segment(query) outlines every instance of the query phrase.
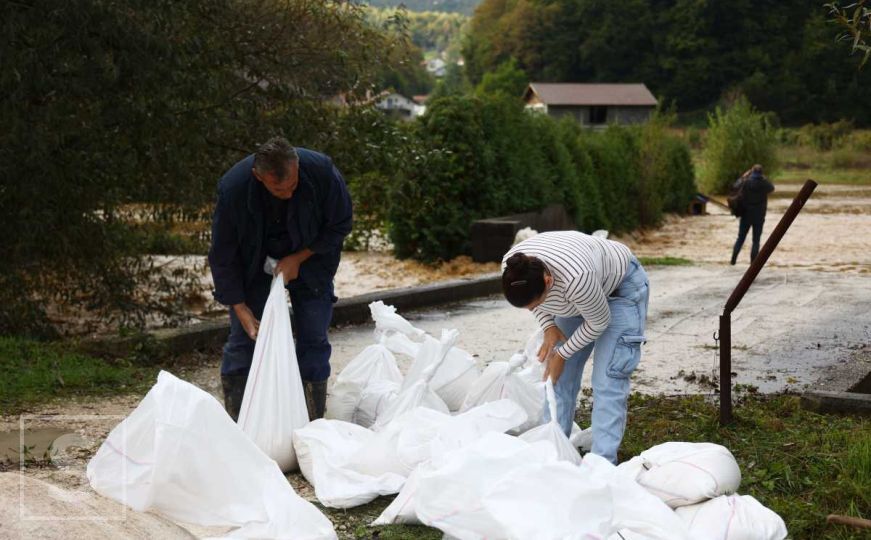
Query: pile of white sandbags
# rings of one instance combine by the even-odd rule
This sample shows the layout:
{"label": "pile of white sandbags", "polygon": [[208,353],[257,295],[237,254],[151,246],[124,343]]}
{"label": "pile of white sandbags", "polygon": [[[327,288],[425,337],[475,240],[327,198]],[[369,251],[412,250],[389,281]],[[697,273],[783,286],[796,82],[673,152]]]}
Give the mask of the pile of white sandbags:
{"label": "pile of white sandbags", "polygon": [[91,486],[96,492],[141,512],[155,511],[174,520],[206,526],[239,526],[230,536],[242,538],[296,538],[329,539],[337,538],[331,523],[315,506],[299,497],[285,478],[275,460],[267,456],[228,415],[216,399],[202,390],[161,370],[157,382],[134,411],[112,430],[87,467],[87,476]]}

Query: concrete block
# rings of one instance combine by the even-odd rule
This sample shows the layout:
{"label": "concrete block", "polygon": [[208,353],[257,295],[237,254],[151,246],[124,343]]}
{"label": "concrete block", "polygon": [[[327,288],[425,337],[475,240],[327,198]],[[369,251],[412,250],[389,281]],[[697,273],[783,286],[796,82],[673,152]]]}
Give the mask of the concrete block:
{"label": "concrete block", "polygon": [[816,412],[823,413],[843,413],[852,414],[871,415],[871,394],[867,394],[850,392],[831,392],[814,391],[810,392],[805,392],[801,397],[801,404],[802,408]]}

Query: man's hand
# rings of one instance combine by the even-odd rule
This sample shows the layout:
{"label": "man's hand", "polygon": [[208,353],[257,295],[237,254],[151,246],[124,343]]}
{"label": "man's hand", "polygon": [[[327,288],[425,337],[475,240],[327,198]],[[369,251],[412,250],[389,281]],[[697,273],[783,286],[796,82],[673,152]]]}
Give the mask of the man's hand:
{"label": "man's hand", "polygon": [[313,253],[310,249],[306,248],[297,252],[287,256],[278,261],[274,270],[274,275],[282,274],[285,285],[299,277],[299,269],[302,263],[310,257]]}
{"label": "man's hand", "polygon": [[549,378],[556,384],[560,377],[564,368],[565,359],[553,348],[548,356],[547,354],[545,371],[542,380],[545,381]]}
{"label": "man's hand", "polygon": [[544,331],[544,337],[542,345],[538,352],[538,358],[539,362],[545,361],[550,353],[552,352],[559,342],[566,342],[566,337],[557,326],[551,326]]}
{"label": "man's hand", "polygon": [[256,340],[259,329],[259,322],[253,314],[249,307],[244,302],[233,306],[234,311],[242,326],[246,333],[252,340]]}

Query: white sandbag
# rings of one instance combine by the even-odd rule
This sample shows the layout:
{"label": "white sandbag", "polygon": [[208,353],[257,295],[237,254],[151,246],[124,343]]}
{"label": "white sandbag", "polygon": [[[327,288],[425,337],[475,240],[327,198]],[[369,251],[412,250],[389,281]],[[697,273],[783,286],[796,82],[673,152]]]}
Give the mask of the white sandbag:
{"label": "white sandbag", "polygon": [[751,496],[730,495],[718,497],[702,503],[677,508],[675,512],[686,524],[693,540],[783,540],[787,535],[787,530],[784,522],[778,514],[763,505]]}
{"label": "white sandbag", "polygon": [[637,482],[656,495],[673,508],[697,503],[723,495],[734,493],[740,485],[741,479],[740,469],[735,459],[729,450],[723,446],[711,443],[668,442],[653,447],[641,453],[645,469],[638,474]]}
{"label": "white sandbag", "polygon": [[557,418],[557,408],[555,394],[552,381],[549,377],[545,384],[547,400],[551,420],[545,424],[534,428],[519,436],[520,438],[531,443],[539,441],[545,441],[554,446],[559,460],[568,462],[574,465],[580,465],[582,460],[575,446],[573,446],[559,425]]}
{"label": "white sandbag", "polygon": [[430,386],[442,399],[448,406],[450,411],[459,411],[469,390],[479,375],[476,361],[469,353],[456,347],[452,347],[446,351],[442,351],[439,341],[430,336],[426,335],[417,355],[408,372],[403,383],[403,391],[421,379],[425,370],[436,362],[441,362],[431,380]]}
{"label": "white sandbag", "polygon": [[582,466],[578,467],[565,462],[530,464],[518,468],[503,477],[483,498],[484,506],[503,531],[503,538],[606,538],[617,532],[627,532],[631,537],[649,540],[688,540],[683,522],[661,501],[635,483],[615,474],[614,466],[599,456],[590,454],[584,458]]}
{"label": "white sandbag", "polygon": [[238,423],[241,428],[261,450],[277,462],[283,472],[297,469],[297,463],[293,445],[292,434],[294,430],[307,424],[309,419],[293,339],[283,277],[279,275],[273,279],[271,290],[264,309],[256,341],[253,358],[242,401]]}
{"label": "white sandbag", "polygon": [[[328,397],[326,409],[327,418],[357,423],[354,417],[358,415],[358,409],[365,389],[370,385],[375,383],[388,382],[397,387],[402,383],[403,377],[397,366],[395,358],[391,352],[383,343],[383,338],[381,343],[368,346],[363,351],[350,361],[337,377]],[[374,415],[364,413],[362,416],[372,416],[374,422]],[[367,424],[361,423],[365,427],[370,427],[371,421]]]}
{"label": "white sandbag", "polygon": [[519,406],[507,399],[491,402],[464,413],[454,416],[430,409],[420,407],[407,412],[391,422],[367,443],[359,448],[350,466],[361,473],[375,475],[389,471],[407,477],[421,464],[474,442],[486,433],[493,432],[503,433],[525,422],[526,416]]}
{"label": "white sandbag", "polygon": [[448,352],[458,338],[458,332],[454,330],[443,330],[441,340],[436,341],[427,336],[432,342],[422,348],[422,354],[426,353],[428,359],[431,359],[421,375],[411,385],[407,384],[411,377],[406,377],[400,393],[377,419],[372,427],[376,432],[382,429],[393,420],[408,411],[420,406],[447,413],[451,411],[439,396],[434,392],[431,383],[436,373],[444,362]]}
{"label": "white sandbag", "polygon": [[460,539],[505,538],[502,527],[490,514],[483,505],[483,497],[495,483],[511,471],[530,463],[545,463],[556,461],[555,449],[547,443],[530,444],[518,438],[498,433],[488,433],[473,443],[441,457],[434,461],[432,468],[421,469],[418,479],[418,487],[415,499],[415,512],[422,523],[439,529],[448,535]]}
{"label": "white sandbag", "polygon": [[376,334],[383,334],[392,331],[401,333],[413,338],[421,338],[425,335],[424,331],[415,327],[404,318],[396,313],[396,309],[394,306],[386,305],[381,301],[377,301],[369,304],[370,311],[373,319],[376,325]]}
{"label": "white sandbag", "polygon": [[397,398],[401,387],[399,383],[392,381],[382,381],[373,381],[365,387],[361,395],[357,406],[354,411],[351,422],[367,428],[371,427],[375,422],[378,416],[383,414],[394,400]]}
{"label": "white sandbag", "polygon": [[420,351],[421,343],[413,341],[405,334],[394,332],[387,332],[382,341],[387,348],[395,354],[401,354],[413,359],[418,355]]}
{"label": "white sandbag", "polygon": [[350,508],[367,503],[379,496],[397,493],[405,481],[405,477],[388,472],[376,475],[363,474],[348,467],[348,462],[354,459],[361,448],[369,442],[375,435],[372,431],[352,423],[335,420],[319,419],[294,432],[294,443],[302,473],[315,489],[315,494],[319,501],[327,507],[338,508]]}
{"label": "white sandbag", "polygon": [[509,362],[493,362],[488,365],[470,388],[460,410],[464,411],[469,410],[484,403],[500,399],[509,399],[518,404],[527,413],[527,422],[517,428],[517,433],[522,433],[541,424],[545,400],[544,395],[544,385],[541,381],[531,382],[518,374],[526,359],[522,354],[514,354]]}
{"label": "white sandbag", "polygon": [[230,418],[215,398],[200,389],[161,370],[157,382],[131,414],[111,431],[87,467],[87,476],[91,486],[97,493],[126,505],[137,511],[156,511],[174,520],[205,526],[240,526],[230,534],[237,537],[330,539],[337,538],[330,521],[310,503],[299,497],[282,474],[276,463],[261,451]]}

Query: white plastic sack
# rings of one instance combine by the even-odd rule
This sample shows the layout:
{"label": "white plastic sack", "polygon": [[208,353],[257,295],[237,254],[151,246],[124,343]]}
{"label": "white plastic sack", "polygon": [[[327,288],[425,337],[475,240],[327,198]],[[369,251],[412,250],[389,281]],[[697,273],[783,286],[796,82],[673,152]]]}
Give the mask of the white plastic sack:
{"label": "white plastic sack", "polygon": [[454,330],[443,330],[441,341],[435,341],[421,350],[426,349],[427,357],[431,359],[422,374],[411,385],[407,384],[411,377],[406,377],[400,394],[389,404],[384,412],[377,419],[372,428],[378,432],[398,416],[420,406],[447,413],[451,412],[445,403],[434,391],[432,387],[432,381],[436,373],[443,364],[449,351],[458,338],[458,332]]}
{"label": "white plastic sack", "polygon": [[488,365],[470,388],[460,410],[466,411],[484,403],[500,399],[509,399],[518,404],[527,413],[527,422],[517,428],[519,434],[541,424],[542,415],[544,406],[544,385],[541,381],[531,382],[518,374],[525,361],[525,356],[518,354],[514,354],[509,362],[493,362]]}
{"label": "white plastic sack", "polygon": [[388,332],[383,338],[383,343],[389,350],[395,354],[402,354],[412,359],[414,359],[420,352],[421,343],[413,341],[405,334],[393,332]]}
{"label": "white plastic sack", "polygon": [[373,426],[378,416],[382,415],[398,396],[400,389],[400,384],[393,381],[375,381],[366,386],[361,394],[359,402],[350,421],[364,427],[369,427]]}
{"label": "white plastic sack", "polygon": [[545,441],[554,446],[559,460],[568,462],[574,465],[580,465],[582,460],[575,446],[573,446],[559,425],[557,419],[557,412],[556,399],[552,381],[549,377],[545,384],[547,399],[547,405],[549,409],[551,419],[548,423],[534,428],[519,436],[520,438],[531,443],[539,441]]}
{"label": "white plastic sack", "polygon": [[507,399],[491,402],[464,413],[454,416],[430,409],[419,407],[405,413],[391,422],[358,450],[350,466],[359,472],[375,475],[388,471],[407,477],[421,464],[430,461],[473,442],[486,433],[493,432],[503,433],[523,423],[527,417],[520,407]]}
{"label": "white plastic sack", "polygon": [[297,465],[292,436],[294,430],[307,424],[309,419],[292,334],[283,277],[280,275],[273,279],[271,290],[264,309],[256,341],[252,363],[246,385],[238,422],[241,428],[261,450],[277,462],[283,472],[296,469]]}
{"label": "white plastic sack", "polygon": [[[367,387],[376,383],[391,383],[397,389],[402,382],[403,377],[397,366],[395,358],[383,342],[369,346],[353,359],[346,366],[337,377],[328,397],[327,406],[327,418],[358,423],[368,428],[374,421],[374,411],[369,410],[359,414],[362,396]],[[371,419],[368,423],[356,422],[357,415],[367,420]],[[374,404],[377,405],[380,400],[376,400]]]}
{"label": "white plastic sack", "polygon": [[639,456],[643,461],[644,470],[637,475],[638,483],[659,497],[671,507],[675,508],[700,502],[737,491],[741,481],[741,472],[736,460],[728,449],[720,445],[709,443],[668,442],[653,447],[643,452]]}
{"label": "white plastic sack", "polygon": [[421,338],[425,335],[424,331],[415,327],[404,318],[396,313],[396,309],[394,306],[386,305],[381,301],[377,301],[369,304],[370,311],[373,319],[376,324],[376,334],[383,334],[391,331],[400,333],[413,338]]}
{"label": "white plastic sack", "polygon": [[442,399],[448,406],[451,411],[459,411],[467,394],[478,377],[477,363],[469,353],[453,346],[445,352],[441,350],[440,342],[431,336],[426,335],[417,355],[403,382],[403,391],[421,379],[426,369],[437,362],[441,363],[430,382],[430,386]]}
{"label": "white plastic sack", "polygon": [[[555,451],[552,446],[545,443],[530,444],[518,438],[498,433],[488,433],[473,443],[439,458],[432,468],[421,469],[418,479],[418,488],[414,503],[417,516],[422,523],[439,529],[450,536],[460,539],[506,538],[502,527],[484,507],[483,499],[492,486],[511,471],[530,463],[543,463],[556,461]],[[523,494],[514,494],[521,498]]]}
{"label": "white plastic sack", "polygon": [[397,493],[405,481],[405,477],[388,472],[375,475],[363,474],[350,468],[347,463],[355,458],[361,447],[365,446],[375,435],[372,431],[354,424],[337,420],[319,419],[294,432],[294,443],[302,473],[315,489],[315,494],[319,501],[327,507],[338,508],[350,508],[367,503],[379,496]]}
{"label": "white plastic sack", "polygon": [[502,529],[501,538],[521,539],[530,538],[606,538],[618,532],[625,533],[627,538],[642,538],[648,540],[688,540],[683,522],[661,501],[633,482],[615,474],[614,466],[599,456],[588,454],[580,467],[563,462],[554,462],[541,464],[529,463],[512,471],[501,479],[483,498],[484,507]]}
{"label": "white plastic sack", "polygon": [[98,493],[128,506],[137,511],[156,511],[174,520],[205,526],[241,526],[230,535],[239,537],[328,539],[337,538],[331,523],[319,510],[296,494],[273,460],[264,454],[239,428],[210,394],[161,370],[157,382],[134,411],[112,430],[86,468],[91,487]]}
{"label": "white plastic sack", "polygon": [[787,529],[781,517],[751,496],[728,495],[730,496],[721,496],[705,502],[675,509],[677,514],[686,524],[693,540],[783,540],[787,535]]}

